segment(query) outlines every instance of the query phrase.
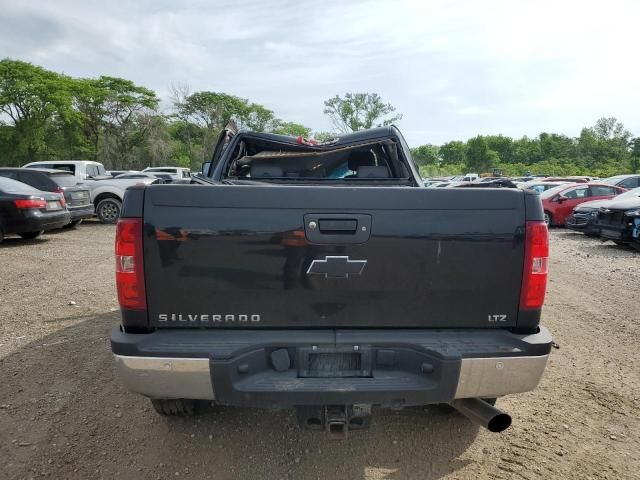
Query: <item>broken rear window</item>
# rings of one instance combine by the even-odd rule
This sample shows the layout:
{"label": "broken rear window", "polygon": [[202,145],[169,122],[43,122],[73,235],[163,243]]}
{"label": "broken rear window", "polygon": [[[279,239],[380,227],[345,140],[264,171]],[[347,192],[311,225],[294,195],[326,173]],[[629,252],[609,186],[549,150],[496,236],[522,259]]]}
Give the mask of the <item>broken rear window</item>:
{"label": "broken rear window", "polygon": [[292,181],[300,180],[335,181],[351,181],[366,180],[371,181],[408,180],[409,172],[406,166],[399,158],[395,142],[389,140],[330,148],[300,145],[282,144],[259,139],[255,140],[247,138],[240,142],[229,164],[226,177],[230,179],[263,181],[267,180]]}

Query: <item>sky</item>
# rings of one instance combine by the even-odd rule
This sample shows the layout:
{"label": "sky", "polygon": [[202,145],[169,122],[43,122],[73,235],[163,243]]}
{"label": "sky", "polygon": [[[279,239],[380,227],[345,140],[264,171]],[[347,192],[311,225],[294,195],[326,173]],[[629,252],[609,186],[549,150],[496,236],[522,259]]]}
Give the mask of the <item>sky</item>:
{"label": "sky", "polygon": [[323,101],[345,92],[376,92],[404,115],[398,124],[411,146],[466,139],[479,134],[502,134],[514,137],[534,136],[543,131],[575,135],[602,116],[615,116],[636,135],[640,135],[640,64],[638,60],[640,4],[639,0],[379,1],[285,1],[175,1],[155,0],[122,1],[60,0],[52,1],[0,0],[0,56],[23,60],[77,77],[120,76],[152,89],[166,100],[171,85],[188,85],[192,91],[220,91],[243,97],[272,109],[280,119],[301,123],[318,131],[331,130],[332,124],[323,111]]}

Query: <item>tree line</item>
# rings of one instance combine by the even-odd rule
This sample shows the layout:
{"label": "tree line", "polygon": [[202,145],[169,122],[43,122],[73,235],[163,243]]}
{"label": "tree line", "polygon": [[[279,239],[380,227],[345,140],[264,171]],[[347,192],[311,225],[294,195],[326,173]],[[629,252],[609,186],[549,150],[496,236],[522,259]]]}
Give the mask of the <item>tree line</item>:
{"label": "tree line", "polygon": [[[0,165],[19,166],[28,162],[55,159],[87,159],[99,161],[110,169],[139,169],[150,166],[171,164],[199,170],[202,163],[209,160],[219,134],[228,122],[233,121],[239,127],[254,131],[316,138],[322,142],[336,135],[331,132],[314,132],[303,124],[279,119],[271,109],[243,98],[221,92],[205,91],[192,92],[188,85],[172,85],[168,112],[160,109],[160,99],[155,92],[126,79],[107,76],[96,78],[77,78],[47,70],[39,66],[13,59],[0,60]],[[325,111],[340,133],[391,123],[402,115],[388,116],[396,110],[375,94],[347,94],[343,97],[337,96],[324,102]]]}
{"label": "tree line", "polygon": [[[171,86],[168,108],[161,109],[161,100],[155,92],[126,79],[108,76],[93,78],[76,78],[18,60],[5,59],[0,61],[0,165],[19,166],[31,161],[55,159],[87,159],[101,161],[108,169],[134,169],[167,164],[198,169],[202,163],[209,160],[217,137],[226,124],[233,120],[238,127],[257,131],[315,138],[321,142],[339,134],[395,123],[403,117],[393,106],[374,93],[351,93],[326,99],[323,110],[334,126],[334,132],[315,131],[299,123],[280,119],[269,108],[234,95],[211,91],[193,91],[186,85]],[[455,140],[439,145],[426,144],[412,149],[412,153],[424,176],[488,171],[493,168],[501,168],[505,174],[521,175],[528,171],[549,174],[589,174],[602,176],[637,171],[640,167],[640,138],[635,137],[614,118],[602,118],[592,127],[582,129],[579,137],[571,138],[561,134],[543,133],[534,138],[513,139],[502,135],[477,136],[464,142]]]}
{"label": "tree line", "polygon": [[205,91],[192,93],[186,86],[173,87],[170,112],[160,112],[160,100],[155,92],[126,79],[107,76],[96,78],[75,78],[18,60],[4,59],[0,63],[0,165],[21,165],[29,161],[53,159],[87,159],[100,161],[112,169],[137,169],[149,166],[167,164],[196,168],[209,158],[217,135],[228,121],[233,120],[240,126],[259,131],[308,136],[312,132],[307,127],[278,119],[271,110],[263,106],[229,94]]}
{"label": "tree line", "polygon": [[412,149],[412,154],[425,176],[433,176],[474,172],[478,173],[489,172],[496,168],[501,169],[504,175],[522,176],[527,173],[553,175],[592,175],[604,177],[625,173],[636,173],[640,168],[640,137],[635,137],[615,118],[600,118],[594,126],[583,128],[578,137],[572,138],[565,135],[553,133],[541,133],[535,138],[524,137],[516,139],[501,135],[479,135],[464,142],[455,140],[439,145],[426,144]]}

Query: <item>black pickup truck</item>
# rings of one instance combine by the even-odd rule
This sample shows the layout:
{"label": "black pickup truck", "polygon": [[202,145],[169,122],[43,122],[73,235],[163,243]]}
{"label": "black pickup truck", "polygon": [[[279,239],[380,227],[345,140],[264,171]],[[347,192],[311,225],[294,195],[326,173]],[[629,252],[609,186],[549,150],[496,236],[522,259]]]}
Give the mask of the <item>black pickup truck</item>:
{"label": "black pickup truck", "polygon": [[136,186],[126,191],[116,239],[117,284],[123,324],[112,331],[111,344],[120,378],[130,390],[150,397],[157,411],[164,414],[191,414],[198,399],[220,404],[278,409],[296,407],[301,425],[340,434],[368,425],[372,406],[395,409],[432,404],[448,404],[493,432],[508,428],[511,418],[493,406],[496,397],[535,389],[545,369],[552,341],[549,331],[539,325],[547,278],[548,236],[538,195],[517,189],[428,189],[423,186],[405,141],[395,126],[348,134],[321,144],[300,138],[226,130],[216,146],[212,163],[191,184]]}

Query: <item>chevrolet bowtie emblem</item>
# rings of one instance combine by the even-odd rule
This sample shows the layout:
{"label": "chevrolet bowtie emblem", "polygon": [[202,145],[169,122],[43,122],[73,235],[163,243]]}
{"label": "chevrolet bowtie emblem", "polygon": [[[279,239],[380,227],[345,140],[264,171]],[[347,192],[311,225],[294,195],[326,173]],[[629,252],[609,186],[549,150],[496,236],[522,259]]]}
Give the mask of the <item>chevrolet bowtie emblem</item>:
{"label": "chevrolet bowtie emblem", "polygon": [[347,256],[327,256],[322,260],[317,259],[312,262],[307,271],[308,275],[314,274],[318,275],[322,275],[326,278],[349,278],[350,275],[361,275],[367,263],[367,260],[352,260]]}

